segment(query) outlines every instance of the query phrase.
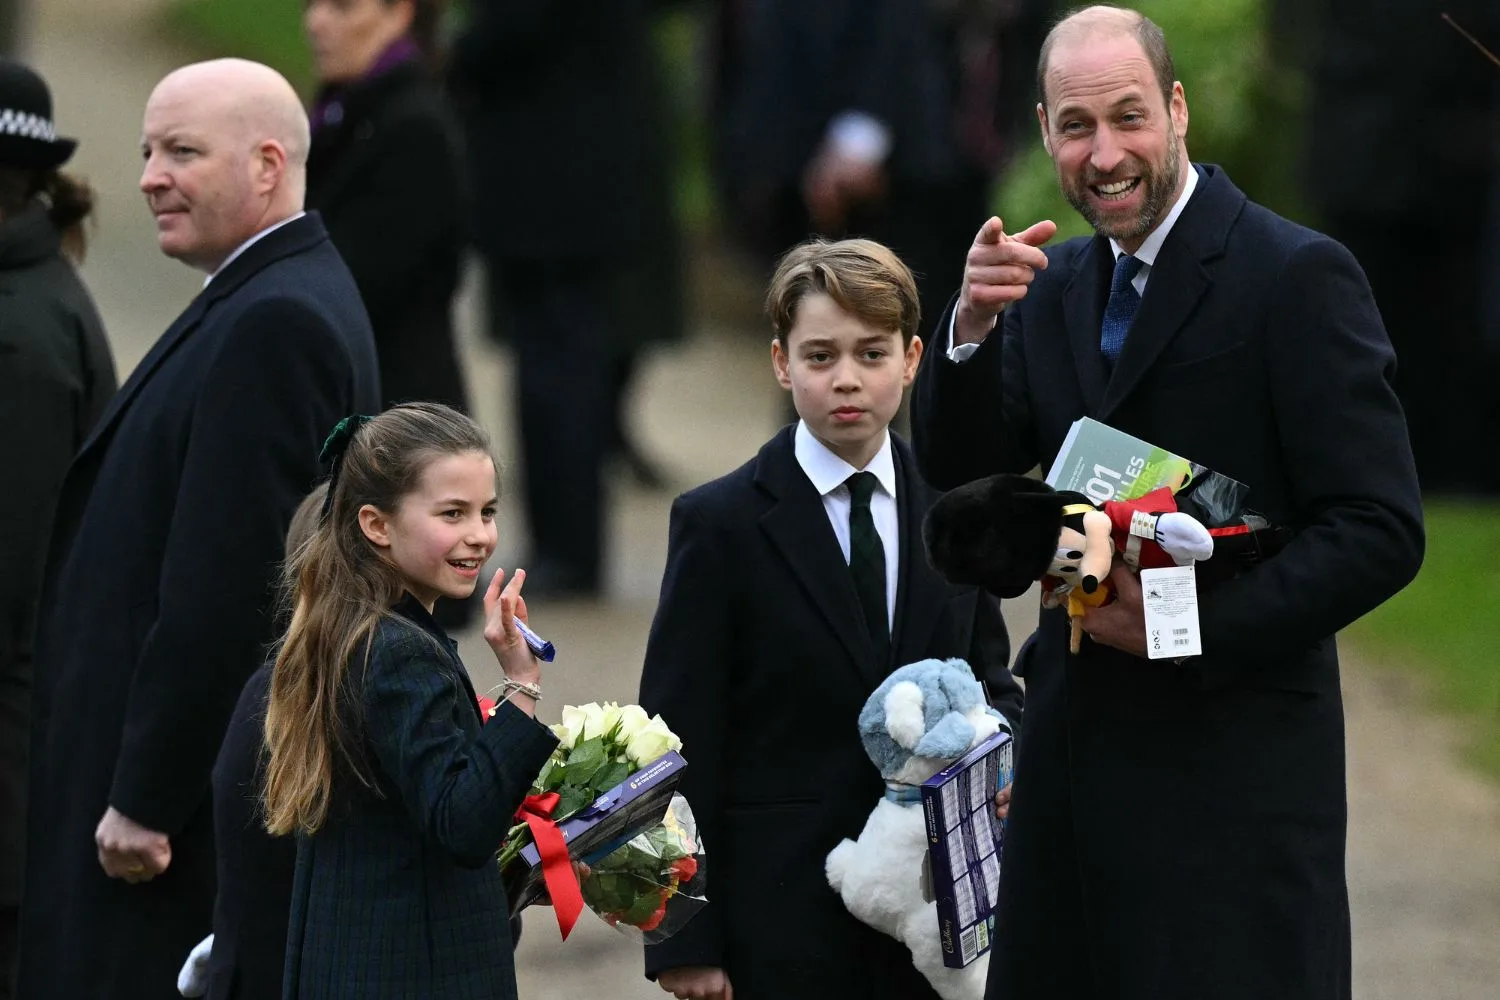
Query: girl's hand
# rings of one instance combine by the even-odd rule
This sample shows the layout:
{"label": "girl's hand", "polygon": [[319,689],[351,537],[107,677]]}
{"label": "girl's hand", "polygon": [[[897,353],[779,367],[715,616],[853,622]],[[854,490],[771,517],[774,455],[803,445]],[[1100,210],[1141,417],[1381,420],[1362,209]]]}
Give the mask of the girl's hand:
{"label": "girl's hand", "polygon": [[537,683],[540,678],[540,663],[531,652],[514,622],[527,622],[527,607],[521,592],[525,579],[525,571],[519,568],[508,584],[501,589],[506,573],[502,568],[496,572],[484,596],[485,624],[484,637],[494,652],[506,676],[513,680],[525,683]]}

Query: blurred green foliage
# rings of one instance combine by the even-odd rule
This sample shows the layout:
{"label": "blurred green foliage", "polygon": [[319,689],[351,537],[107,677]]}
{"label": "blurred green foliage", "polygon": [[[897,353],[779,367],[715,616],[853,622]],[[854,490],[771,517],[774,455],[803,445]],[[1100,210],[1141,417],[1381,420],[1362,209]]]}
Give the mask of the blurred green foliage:
{"label": "blurred green foliage", "polygon": [[1500,778],[1500,614],[1493,602],[1500,591],[1500,504],[1429,503],[1426,508],[1427,550],[1424,566],[1415,581],[1399,595],[1349,628],[1349,637],[1372,663],[1418,676],[1430,690],[1435,701],[1464,720],[1469,760],[1488,773]]}
{"label": "blurred green foliage", "polygon": [[175,0],[163,11],[167,30],[203,57],[237,56],[263,62],[282,72],[303,95],[310,94],[313,83],[312,63],[302,30],[303,0]]}

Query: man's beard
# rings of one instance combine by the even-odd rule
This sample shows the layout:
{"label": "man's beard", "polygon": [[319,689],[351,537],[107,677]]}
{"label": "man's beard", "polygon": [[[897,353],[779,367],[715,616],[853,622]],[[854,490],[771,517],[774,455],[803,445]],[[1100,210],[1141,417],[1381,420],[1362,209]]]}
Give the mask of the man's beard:
{"label": "man's beard", "polygon": [[1069,202],[1099,235],[1121,242],[1142,238],[1151,231],[1166,214],[1175,190],[1180,170],[1181,152],[1175,139],[1169,145],[1163,169],[1159,172],[1143,162],[1139,182],[1146,189],[1141,208],[1135,217],[1109,222],[1101,218],[1096,205],[1089,197],[1091,186],[1107,181],[1096,175],[1087,176],[1083,181],[1065,184],[1063,192]]}

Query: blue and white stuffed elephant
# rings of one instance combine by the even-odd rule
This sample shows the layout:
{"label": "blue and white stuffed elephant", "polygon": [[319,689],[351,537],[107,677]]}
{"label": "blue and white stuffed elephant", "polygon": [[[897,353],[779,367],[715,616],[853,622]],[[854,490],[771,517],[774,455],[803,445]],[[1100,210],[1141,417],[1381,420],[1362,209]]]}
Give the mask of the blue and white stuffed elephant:
{"label": "blue and white stuffed elephant", "polygon": [[857,722],[865,749],[886,781],[887,793],[876,805],[857,840],[843,840],[826,858],[827,879],[854,917],[909,946],[914,964],[945,1000],[980,1000],[984,992],[988,954],[960,969],[947,968],[943,963],[936,903],[924,901],[921,883],[928,838],[918,786],[1003,728],[1011,730],[1003,716],[986,703],[983,690],[966,661],[929,659],[898,668],[871,694]]}

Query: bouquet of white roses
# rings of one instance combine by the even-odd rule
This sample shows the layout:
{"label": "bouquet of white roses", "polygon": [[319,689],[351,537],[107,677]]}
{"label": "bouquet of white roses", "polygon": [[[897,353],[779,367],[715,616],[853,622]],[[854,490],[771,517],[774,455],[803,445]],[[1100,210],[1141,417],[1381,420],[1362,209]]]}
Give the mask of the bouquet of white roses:
{"label": "bouquet of white roses", "polygon": [[560,744],[537,777],[498,856],[516,910],[540,898],[543,878],[565,937],[582,906],[579,889],[570,863],[595,864],[628,842],[661,825],[685,762],[677,752],[683,744],[659,716],[651,717],[639,706],[610,703],[563,707],[562,721],[552,728]]}

